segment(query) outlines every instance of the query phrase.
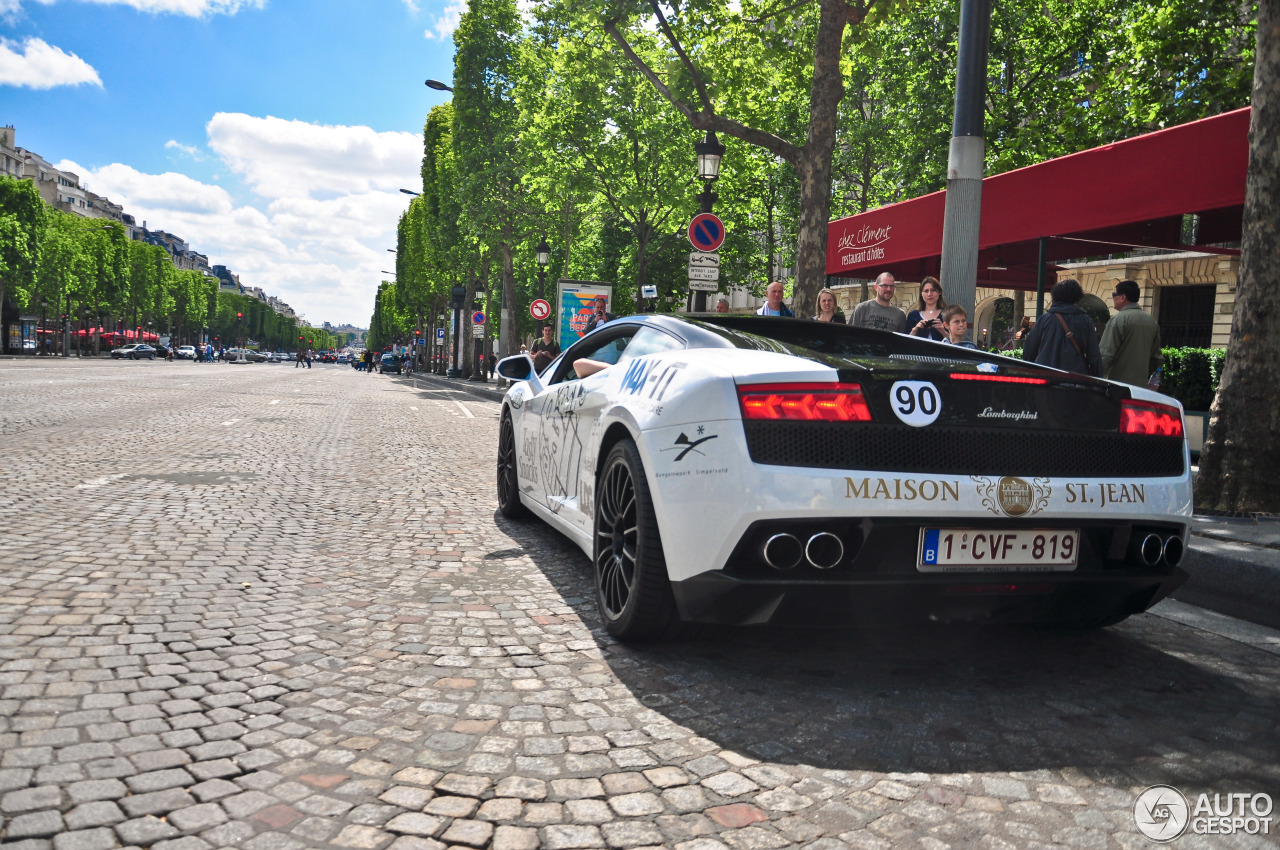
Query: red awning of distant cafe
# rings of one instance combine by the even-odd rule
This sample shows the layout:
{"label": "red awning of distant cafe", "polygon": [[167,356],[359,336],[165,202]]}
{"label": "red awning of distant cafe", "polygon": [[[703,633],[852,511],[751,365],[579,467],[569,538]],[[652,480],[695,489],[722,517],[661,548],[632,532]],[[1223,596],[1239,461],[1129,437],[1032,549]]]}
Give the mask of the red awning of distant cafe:
{"label": "red awning of distant cafe", "polygon": [[[977,285],[1022,289],[1035,287],[1040,238],[1045,238],[1048,263],[1149,247],[1186,250],[1180,243],[1183,214],[1199,214],[1198,246],[1240,240],[1248,156],[1249,108],[1245,108],[989,177],[983,180]],[[826,271],[831,276],[868,278],[888,270],[900,279],[913,280],[939,273],[946,192],[937,192],[829,223]],[[988,269],[989,265],[1005,265],[1005,270]]]}

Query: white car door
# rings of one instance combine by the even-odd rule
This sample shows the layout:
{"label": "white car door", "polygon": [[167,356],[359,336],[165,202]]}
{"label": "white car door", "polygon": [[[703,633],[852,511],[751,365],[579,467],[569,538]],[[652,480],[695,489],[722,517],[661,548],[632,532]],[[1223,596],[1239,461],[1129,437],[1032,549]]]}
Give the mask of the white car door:
{"label": "white car door", "polygon": [[613,329],[602,329],[568,350],[552,372],[546,389],[525,404],[525,421],[517,438],[528,440],[522,452],[536,448],[537,455],[535,497],[568,526],[580,529],[589,528],[592,502],[591,480],[584,480],[584,465],[591,463],[594,449],[588,445],[593,426],[607,402],[602,389],[609,377],[607,370],[579,379],[573,367],[574,362],[583,358],[613,364],[619,360],[638,326],[626,324]]}

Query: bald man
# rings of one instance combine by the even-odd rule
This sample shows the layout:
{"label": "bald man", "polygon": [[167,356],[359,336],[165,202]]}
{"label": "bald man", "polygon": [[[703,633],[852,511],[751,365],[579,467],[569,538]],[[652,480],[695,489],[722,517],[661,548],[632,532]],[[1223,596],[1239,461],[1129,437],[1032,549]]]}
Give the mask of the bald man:
{"label": "bald man", "polygon": [[766,303],[756,311],[758,315],[793,317],[795,315],[783,301],[784,286],[781,282],[773,281],[766,287]]}

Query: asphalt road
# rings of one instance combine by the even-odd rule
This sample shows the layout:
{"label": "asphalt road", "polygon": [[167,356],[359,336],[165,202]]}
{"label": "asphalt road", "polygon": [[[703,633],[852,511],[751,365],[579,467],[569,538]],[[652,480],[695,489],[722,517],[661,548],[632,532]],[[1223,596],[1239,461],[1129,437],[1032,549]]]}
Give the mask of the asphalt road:
{"label": "asphalt road", "polygon": [[[1150,785],[1170,784],[1186,795],[1280,793],[1280,643],[1178,604],[1092,635],[949,627],[840,631],[715,629],[687,643],[636,649],[615,643],[601,631],[591,601],[588,559],[547,527],[498,517],[493,482],[499,405],[434,383],[325,366],[7,360],[0,366],[0,841],[18,847],[78,850],[143,845],[161,850],[339,848],[734,848],[1148,847],[1132,819],[1136,796]],[[1267,835],[1182,836],[1178,847],[1276,846],[1275,813]]]}

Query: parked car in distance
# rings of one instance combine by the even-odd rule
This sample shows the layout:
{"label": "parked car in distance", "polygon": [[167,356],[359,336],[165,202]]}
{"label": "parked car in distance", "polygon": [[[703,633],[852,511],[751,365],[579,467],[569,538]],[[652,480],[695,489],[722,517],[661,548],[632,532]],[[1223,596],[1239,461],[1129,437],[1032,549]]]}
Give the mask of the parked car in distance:
{"label": "parked car in distance", "polygon": [[175,357],[182,359],[189,359],[194,360],[196,356],[196,351],[194,346],[190,345],[183,345],[175,349]]}
{"label": "parked car in distance", "polygon": [[129,344],[111,351],[111,357],[117,359],[147,359],[154,360],[158,351],[152,346],[145,344]]}

